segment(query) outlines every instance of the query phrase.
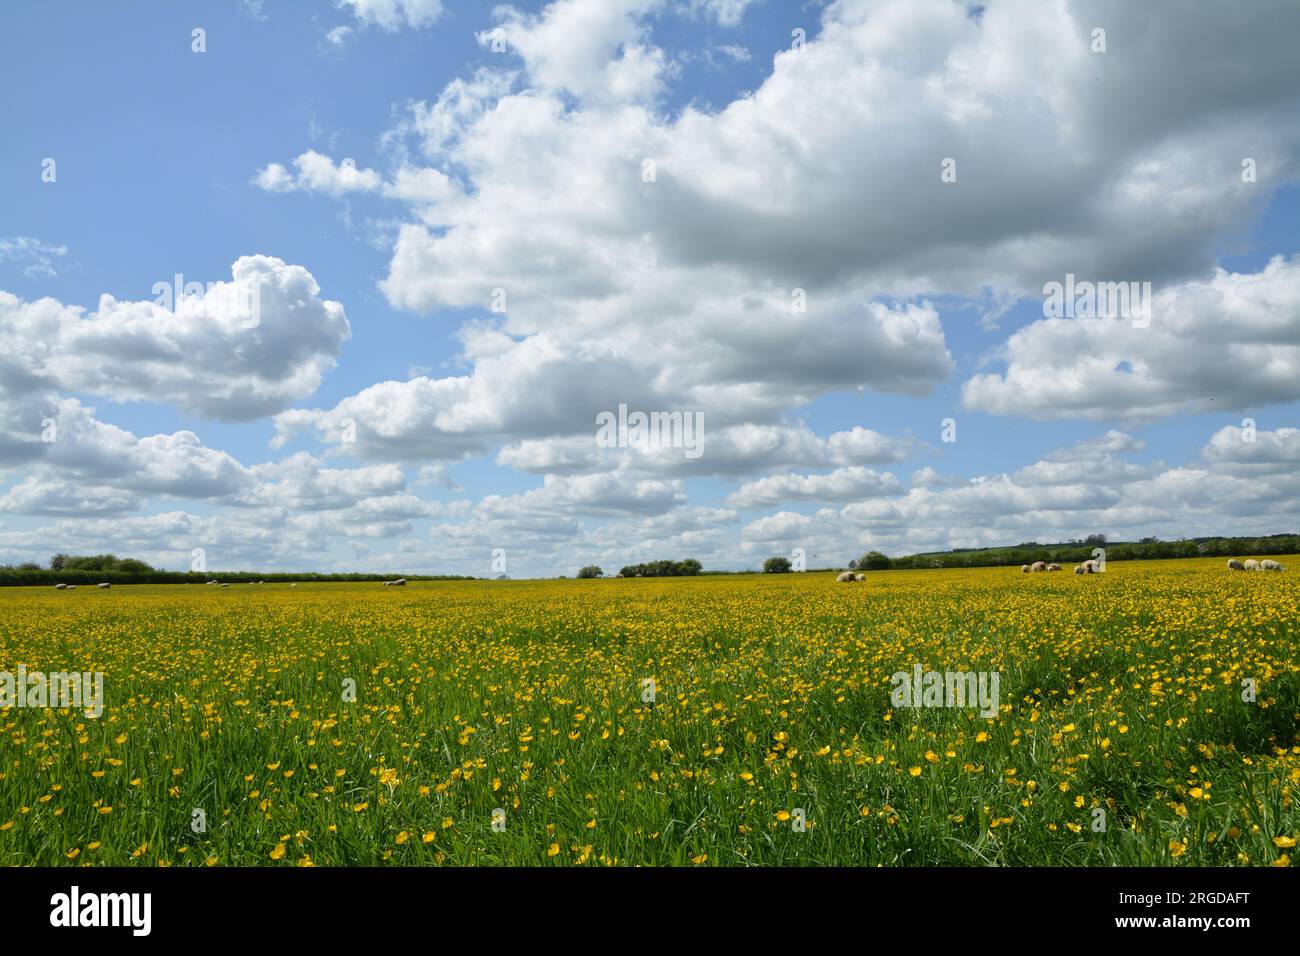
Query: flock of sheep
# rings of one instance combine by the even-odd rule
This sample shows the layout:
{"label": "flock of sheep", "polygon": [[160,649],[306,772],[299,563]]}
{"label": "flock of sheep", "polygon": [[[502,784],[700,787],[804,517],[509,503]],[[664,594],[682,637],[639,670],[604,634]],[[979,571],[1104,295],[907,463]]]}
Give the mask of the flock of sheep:
{"label": "flock of sheep", "polygon": [[[52,587],[57,590],[75,590],[77,586],[59,582]],[[232,586],[228,583],[223,583],[214,579],[205,582],[205,586],[216,586],[226,588]],[[96,587],[100,589],[107,589],[111,588],[112,584],[107,582],[97,583]],[[259,579],[255,584],[263,584],[266,582]],[[296,583],[289,586],[296,586]],[[405,583],[405,580],[399,583]]]}
{"label": "flock of sheep", "polygon": [[[404,586],[408,583],[403,577],[392,581],[384,581],[383,586]],[[77,586],[61,582],[52,586],[57,590],[75,590]],[[223,588],[228,588],[232,585],[214,580],[205,581],[205,586],[215,586]],[[110,583],[105,582],[97,584],[97,588],[104,589],[112,588]],[[296,587],[298,582],[291,582],[288,587]],[[262,580],[251,583],[260,585],[266,582]],[[859,576],[860,581],[863,576]]]}
{"label": "flock of sheep", "polygon": [[1230,559],[1227,563],[1227,569],[1237,571],[1270,571],[1281,572],[1286,570],[1285,566],[1274,560],[1268,559],[1257,561],[1253,559],[1248,559],[1243,562],[1236,559]]}
{"label": "flock of sheep", "polygon": [[[1021,573],[1061,571],[1063,567],[1059,564],[1040,561],[1031,564],[1021,565]],[[1090,558],[1074,568],[1074,574],[1078,575],[1096,573],[1100,573],[1101,569],[1099,562]]]}
{"label": "flock of sheep", "polygon": [[[1265,571],[1282,572],[1286,570],[1285,566],[1274,560],[1268,559],[1261,560],[1249,559],[1243,562],[1236,559],[1232,559],[1227,562],[1227,569],[1237,571]],[[1038,561],[1031,564],[1022,565],[1020,571],[1024,573],[1062,571],[1061,564]],[[1100,573],[1101,569],[1097,560],[1089,559],[1074,568],[1074,574],[1078,575]],[[837,575],[836,582],[841,583],[861,582],[865,580],[865,574],[845,571]]]}

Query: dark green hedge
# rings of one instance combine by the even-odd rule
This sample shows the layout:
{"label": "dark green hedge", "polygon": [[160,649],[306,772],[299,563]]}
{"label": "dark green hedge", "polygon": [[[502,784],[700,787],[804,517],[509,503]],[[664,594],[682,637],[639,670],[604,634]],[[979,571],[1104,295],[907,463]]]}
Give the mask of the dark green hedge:
{"label": "dark green hedge", "polygon": [[343,574],[226,572],[212,573],[174,572],[155,570],[140,572],[74,570],[51,571],[47,570],[20,570],[0,567],[0,586],[36,586],[63,583],[80,585],[92,585],[102,582],[114,584],[203,584],[212,579],[232,584],[262,581],[268,583],[302,582],[378,582],[404,576],[408,581],[425,580],[474,580],[470,577],[447,575],[431,575],[347,573]]}

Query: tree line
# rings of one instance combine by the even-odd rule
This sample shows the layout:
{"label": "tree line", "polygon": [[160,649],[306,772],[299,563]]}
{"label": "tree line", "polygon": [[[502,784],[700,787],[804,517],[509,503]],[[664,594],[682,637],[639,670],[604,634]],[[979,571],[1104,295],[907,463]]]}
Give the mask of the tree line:
{"label": "tree line", "polygon": [[702,563],[695,559],[686,559],[681,561],[663,560],[625,566],[618,573],[623,577],[652,577],[695,576],[700,574],[703,569]]}
{"label": "tree line", "polygon": [[[358,582],[390,580],[399,575],[370,573],[266,572],[247,571],[229,572],[182,572],[157,569],[138,559],[118,557],[112,554],[77,556],[59,553],[51,557],[48,568],[33,562],[0,565],[0,586],[33,586],[63,583],[80,585],[104,582],[115,584],[172,584],[189,583],[202,584],[214,579],[224,583],[347,582]],[[474,580],[469,576],[403,574],[407,580]]]}
{"label": "tree line", "polygon": [[1164,541],[1149,537],[1136,542],[1107,542],[1105,535],[1093,535],[1081,541],[1051,544],[1027,542],[1010,548],[958,550],[910,555],[891,559],[878,552],[870,552],[848,566],[852,569],[865,570],[1018,566],[1035,562],[1076,563],[1092,558],[1094,548],[1104,548],[1107,561],[1172,559],[1204,557],[1243,557],[1300,553],[1300,534],[1285,533],[1267,536],[1209,537]]}

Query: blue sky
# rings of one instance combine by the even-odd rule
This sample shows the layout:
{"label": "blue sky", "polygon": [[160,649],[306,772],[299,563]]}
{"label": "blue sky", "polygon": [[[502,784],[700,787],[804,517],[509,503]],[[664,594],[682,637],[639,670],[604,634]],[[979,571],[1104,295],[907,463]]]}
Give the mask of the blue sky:
{"label": "blue sky", "polygon": [[[351,568],[486,574],[493,547],[510,554],[512,576],[570,573],[577,566],[696,555],[709,567],[749,567],[798,547],[842,563],[871,547],[893,552],[1105,533],[1115,538],[1296,530],[1296,402],[1300,395],[1296,182],[1300,76],[1282,42],[1291,8],[1262,2],[1251,15],[1207,10],[1162,25],[1116,5],[989,3],[979,18],[952,2],[789,4],[760,0],[562,0],[498,8],[449,0],[264,1],[211,4],[8,3],[0,17],[0,314],[7,437],[0,445],[0,560],[43,560],[56,550],[112,550],[183,568],[201,547],[214,567]],[[256,330],[161,313],[151,304],[158,281],[228,282],[240,260],[274,288]],[[1149,329],[1115,317],[1046,318],[1041,285],[1069,274],[1098,281],[1151,281],[1157,299]],[[703,414],[705,451],[594,448],[594,414],[619,406]],[[808,312],[781,316],[794,287],[807,290]],[[957,182],[941,182],[940,163],[955,156]],[[957,442],[939,440],[944,418],[957,420]],[[509,294],[504,313],[489,307],[493,288]],[[1104,52],[1088,47],[1097,25],[1107,29]],[[39,441],[45,419],[58,422],[55,441]],[[654,182],[639,178],[646,157],[658,163]]]}

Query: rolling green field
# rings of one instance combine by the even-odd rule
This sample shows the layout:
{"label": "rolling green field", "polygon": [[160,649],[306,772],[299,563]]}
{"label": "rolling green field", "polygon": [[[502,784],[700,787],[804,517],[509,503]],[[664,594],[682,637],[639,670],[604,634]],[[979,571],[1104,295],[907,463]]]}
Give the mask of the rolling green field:
{"label": "rolling green field", "polygon": [[[0,861],[13,865],[792,865],[1290,865],[1300,827],[1300,595],[1295,574],[1232,573],[1218,560],[1111,563],[1105,575],[1033,574],[1006,569],[883,572],[851,585],[820,574],[588,581],[430,582],[389,589],[377,584],[0,589],[0,670],[103,672],[103,714],[16,705],[0,711]],[[891,702],[891,674],[921,670],[997,673],[1001,698],[991,720],[975,706],[904,708]]]}

